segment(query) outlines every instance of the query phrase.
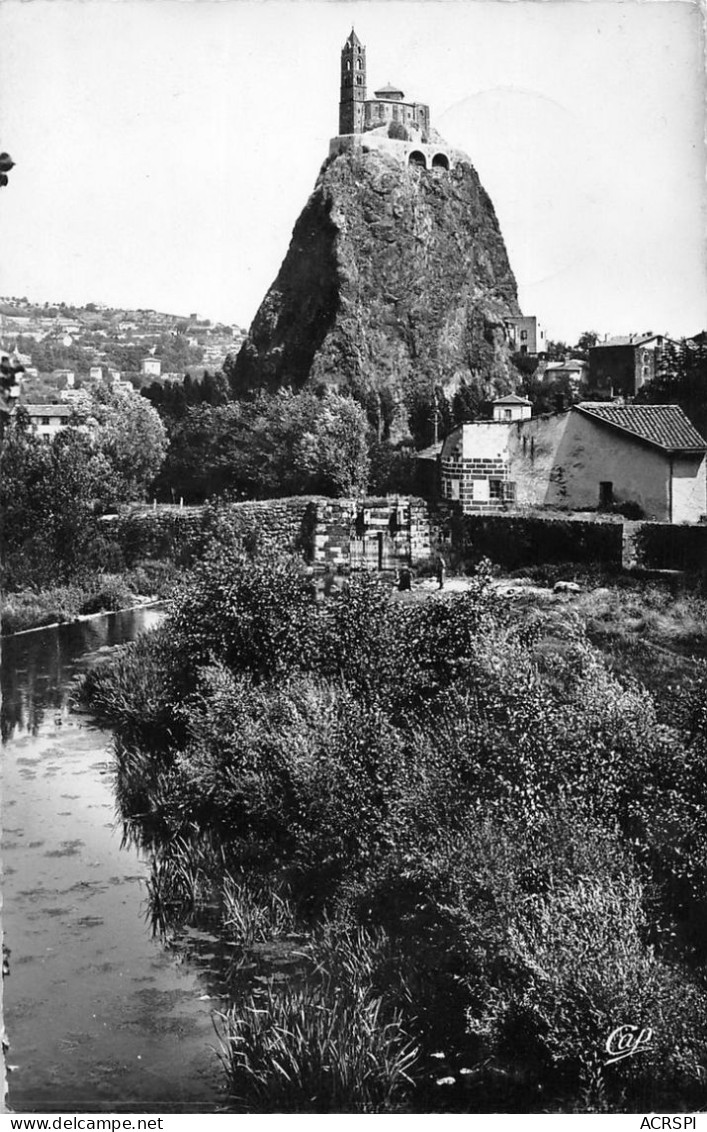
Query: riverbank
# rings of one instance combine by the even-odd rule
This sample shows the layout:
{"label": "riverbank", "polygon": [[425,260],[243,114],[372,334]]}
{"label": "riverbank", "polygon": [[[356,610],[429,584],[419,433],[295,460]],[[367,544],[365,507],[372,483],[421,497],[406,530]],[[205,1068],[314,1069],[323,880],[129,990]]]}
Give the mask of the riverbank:
{"label": "riverbank", "polygon": [[95,573],[69,584],[38,590],[29,588],[3,594],[1,616],[2,638],[31,630],[59,625],[104,612],[114,612],[134,608],[150,601],[163,600],[169,596],[180,573],[172,563],[150,562],[120,573]]}
{"label": "riverbank", "polygon": [[[603,651],[588,639],[590,622],[629,633],[638,591],[621,583],[590,589],[571,578],[502,578],[489,568],[439,589],[422,580],[407,594],[360,574],[319,602],[301,562],[272,554],[248,555],[224,546],[198,564],[161,628],[86,675],[82,703],[116,730],[115,796],[130,835],[155,853],[150,912],[167,933],[208,926],[232,952],[232,976],[218,1024],[231,1107],[248,1112],[632,1111],[704,1102],[700,1069],[706,950],[698,929],[707,871],[702,832],[707,813],[704,680],[678,695],[641,686],[641,662],[617,678]],[[628,1067],[605,1073],[595,1054],[626,1012],[661,1020],[655,1051]],[[644,588],[645,638],[675,639],[678,622],[701,617],[700,598]],[[293,932],[313,971],[257,973],[258,948],[277,945],[285,962]]]}

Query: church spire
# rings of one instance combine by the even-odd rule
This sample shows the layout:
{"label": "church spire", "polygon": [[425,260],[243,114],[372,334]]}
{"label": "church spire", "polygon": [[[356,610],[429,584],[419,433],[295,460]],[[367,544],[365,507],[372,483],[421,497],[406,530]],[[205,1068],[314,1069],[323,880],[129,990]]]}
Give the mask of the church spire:
{"label": "church spire", "polygon": [[353,28],[341,52],[341,74],[339,128],[339,134],[363,133],[364,115],[364,105],[366,97],[366,52]]}

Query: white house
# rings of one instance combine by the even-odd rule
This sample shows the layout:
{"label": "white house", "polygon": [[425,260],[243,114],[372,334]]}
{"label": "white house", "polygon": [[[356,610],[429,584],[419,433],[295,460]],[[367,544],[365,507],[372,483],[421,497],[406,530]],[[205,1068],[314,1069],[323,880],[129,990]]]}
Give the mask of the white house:
{"label": "white house", "polygon": [[545,353],[547,348],[546,330],[539,324],[536,316],[510,316],[504,319],[512,350],[523,355],[533,355]]}
{"label": "white house", "polygon": [[40,438],[50,441],[63,429],[67,426],[74,410],[71,405],[63,403],[61,404],[27,404],[23,406],[29,415],[32,429]]}
{"label": "white house", "polygon": [[529,419],[532,414],[532,402],[515,394],[511,394],[497,399],[492,403],[493,421],[512,421]]}
{"label": "white house", "polygon": [[142,360],[141,370],[142,374],[146,376],[159,377],[161,374],[161,359],[149,356]]}
{"label": "white house", "polygon": [[441,456],[442,497],[460,503],[464,512],[497,511],[513,507],[547,507],[570,511],[604,510],[631,503],[648,519],[677,523],[698,521],[707,515],[707,443],[677,405],[627,405],[584,402],[565,412],[516,421],[485,421],[459,426],[445,440]]}

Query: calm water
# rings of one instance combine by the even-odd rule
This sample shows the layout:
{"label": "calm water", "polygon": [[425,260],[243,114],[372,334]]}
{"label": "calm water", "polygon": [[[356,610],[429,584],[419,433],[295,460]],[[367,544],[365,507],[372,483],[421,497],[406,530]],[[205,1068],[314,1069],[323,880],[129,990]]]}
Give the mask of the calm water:
{"label": "calm water", "polygon": [[146,917],[146,861],[134,847],[121,847],[121,827],[116,818],[111,779],[110,735],[68,707],[69,689],[75,676],[113,647],[154,626],[162,614],[153,608],[103,616],[78,624],[37,632],[2,641],[3,823],[3,923],[5,942],[11,951],[10,977],[5,980],[5,1024],[10,1042],[9,1105],[17,1112],[112,1111],[213,1111],[219,1103],[220,1076],[210,1011],[220,1006],[214,940],[204,932],[183,933],[178,944],[168,947],[153,938]]}

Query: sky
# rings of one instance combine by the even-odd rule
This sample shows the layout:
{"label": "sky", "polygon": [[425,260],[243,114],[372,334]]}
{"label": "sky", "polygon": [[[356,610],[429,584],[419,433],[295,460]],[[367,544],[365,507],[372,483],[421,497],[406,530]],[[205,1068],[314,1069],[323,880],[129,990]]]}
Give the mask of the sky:
{"label": "sky", "polygon": [[432,123],[450,144],[467,152],[494,204],[518,283],[522,311],[537,316],[551,338],[574,342],[582,331],[693,334],[707,325],[707,237],[704,50],[700,10],[692,0],[131,0],[0,0],[0,146],[16,160],[8,186],[0,191],[0,293],[38,300],[143,307],[249,325],[288,248],[292,228],[312,189],[338,125],[340,50],[353,25],[367,49],[368,93],[389,80],[431,108]]}

